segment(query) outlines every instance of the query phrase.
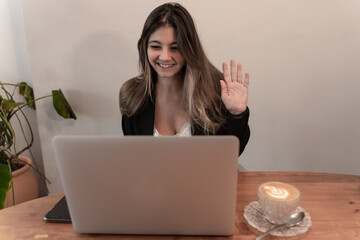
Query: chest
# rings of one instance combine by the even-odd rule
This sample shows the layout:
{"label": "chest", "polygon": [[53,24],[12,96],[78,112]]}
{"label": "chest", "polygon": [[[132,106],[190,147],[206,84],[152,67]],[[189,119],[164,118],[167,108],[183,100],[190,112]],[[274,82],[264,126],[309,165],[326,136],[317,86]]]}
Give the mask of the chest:
{"label": "chest", "polygon": [[168,135],[172,136],[177,134],[183,131],[184,125],[189,122],[189,118],[187,113],[183,108],[182,104],[178,103],[170,102],[160,102],[155,102],[155,108],[154,127],[160,135]]}

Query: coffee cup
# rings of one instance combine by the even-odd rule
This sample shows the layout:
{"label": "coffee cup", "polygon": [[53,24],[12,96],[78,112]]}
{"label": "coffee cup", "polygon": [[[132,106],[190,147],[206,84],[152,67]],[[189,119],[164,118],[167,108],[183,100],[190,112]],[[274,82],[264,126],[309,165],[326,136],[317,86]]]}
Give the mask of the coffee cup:
{"label": "coffee cup", "polygon": [[280,182],[273,181],[262,183],[258,188],[258,200],[262,211],[265,216],[266,220],[273,224],[279,225],[284,223],[295,211],[299,204],[301,196],[301,192],[294,186],[286,183]]}

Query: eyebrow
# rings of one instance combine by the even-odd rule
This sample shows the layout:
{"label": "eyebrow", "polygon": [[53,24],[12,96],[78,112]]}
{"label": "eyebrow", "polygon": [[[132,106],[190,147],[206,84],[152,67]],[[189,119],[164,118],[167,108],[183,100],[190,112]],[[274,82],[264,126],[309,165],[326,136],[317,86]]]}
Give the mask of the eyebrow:
{"label": "eyebrow", "polygon": [[[147,42],[150,44],[151,43],[156,43],[161,45],[163,44],[159,41],[155,40]],[[171,42],[173,43],[170,43],[170,45],[176,45],[179,43],[175,42]]]}

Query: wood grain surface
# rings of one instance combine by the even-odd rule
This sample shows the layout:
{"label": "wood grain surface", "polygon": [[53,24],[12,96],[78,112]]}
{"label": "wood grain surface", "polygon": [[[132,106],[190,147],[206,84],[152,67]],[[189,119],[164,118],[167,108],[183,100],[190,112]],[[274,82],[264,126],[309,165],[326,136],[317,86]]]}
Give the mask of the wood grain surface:
{"label": "wood grain surface", "polygon": [[300,204],[305,210],[311,214],[313,224],[308,232],[294,237],[280,238],[281,237],[268,236],[262,239],[322,239],[326,240],[339,239],[343,240],[360,239],[360,176],[328,173],[290,172],[239,172],[238,176],[236,229],[234,235],[229,237],[183,236],[164,236],[108,235],[81,235],[74,232],[71,224],[61,223],[47,223],[43,221],[43,217],[56,203],[64,194],[58,194],[34,200],[8,208],[4,209],[0,211],[0,240],[25,239],[210,239],[214,240],[223,239],[254,239],[260,232],[251,227],[243,217],[244,207],[252,201],[257,200],[257,187],[262,183],[268,181],[283,181],[294,185],[299,188],[302,193],[302,198]]}

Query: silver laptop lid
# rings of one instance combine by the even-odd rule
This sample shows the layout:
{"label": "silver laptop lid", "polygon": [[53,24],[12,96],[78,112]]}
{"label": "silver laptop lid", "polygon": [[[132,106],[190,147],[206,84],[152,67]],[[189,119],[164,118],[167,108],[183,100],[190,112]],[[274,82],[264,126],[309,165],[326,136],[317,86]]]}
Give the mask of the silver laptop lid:
{"label": "silver laptop lid", "polygon": [[138,234],[197,235],[232,235],[235,225],[237,173],[238,141],[236,137],[228,136],[158,137],[144,136],[56,136],[53,140],[56,157],[75,232],[81,233]]}

